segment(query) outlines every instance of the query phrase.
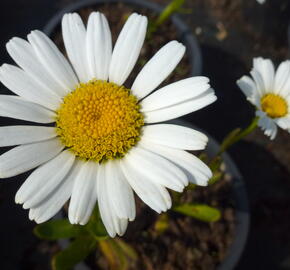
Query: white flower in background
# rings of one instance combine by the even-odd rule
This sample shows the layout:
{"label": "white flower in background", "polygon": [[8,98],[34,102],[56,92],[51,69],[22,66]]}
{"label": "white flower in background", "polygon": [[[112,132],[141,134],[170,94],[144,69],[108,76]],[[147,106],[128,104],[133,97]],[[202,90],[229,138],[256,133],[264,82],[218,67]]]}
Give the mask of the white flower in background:
{"label": "white flower in background", "polygon": [[264,4],[266,0],[258,0],[256,1],[260,4]]}
{"label": "white flower in background", "polygon": [[237,83],[240,88],[246,96],[249,101],[257,108],[256,114],[259,118],[258,124],[264,131],[264,133],[272,139],[274,139],[277,133],[277,125],[282,128],[289,131],[290,127],[290,112],[289,108],[290,102],[290,61],[285,61],[280,64],[275,74],[274,65],[270,59],[256,58],[253,61],[253,68],[250,73],[251,73],[253,79],[247,76],[243,76]]}
{"label": "white flower in background", "polygon": [[7,45],[7,50],[19,67],[5,64],[0,67],[0,81],[18,96],[0,95],[0,115],[43,124],[55,122],[55,126],[8,126],[0,128],[0,146],[20,145],[0,156],[0,176],[4,178],[11,177],[37,167],[20,188],[16,195],[16,202],[23,204],[24,209],[30,209],[29,218],[39,223],[46,221],[58,212],[66,201],[70,198],[69,219],[72,224],[87,224],[97,200],[103,222],[110,236],[121,235],[125,232],[128,222],[135,219],[135,203],[132,189],[146,204],[159,213],[171,208],[171,198],[166,188],[181,192],[190,181],[199,185],[206,185],[211,175],[209,168],[197,158],[183,150],[200,150],[205,148],[207,137],[198,131],[172,124],[152,124],[175,118],[200,109],[215,101],[216,97],[206,77],[194,77],[185,79],[161,88],[151,94],[174,69],[184,55],[185,47],[177,41],[172,41],[162,47],[142,69],[129,90],[122,86],[135,65],[145,38],[148,18],[134,13],[129,17],[120,34],[113,50],[110,31],[107,20],[103,14],[96,12],[90,15],[86,29],[78,14],[67,14],[63,17],[62,28],[65,46],[71,66],[50,39],[40,31],[33,31],[28,36],[28,42],[19,38],[13,38]]}

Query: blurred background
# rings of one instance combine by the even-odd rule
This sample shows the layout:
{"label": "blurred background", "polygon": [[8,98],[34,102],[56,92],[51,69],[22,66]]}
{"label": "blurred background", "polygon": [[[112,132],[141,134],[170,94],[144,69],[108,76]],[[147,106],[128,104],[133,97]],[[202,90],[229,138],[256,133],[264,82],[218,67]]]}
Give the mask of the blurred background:
{"label": "blurred background", "polygon": [[[288,32],[288,24],[290,20],[290,0],[267,0],[264,5],[260,5],[254,0],[187,0],[185,5],[186,13],[181,15],[188,24],[200,43],[203,59],[203,74],[209,77],[218,97],[218,101],[207,108],[186,117],[190,121],[210,133],[219,141],[232,129],[238,127],[244,127],[249,124],[254,114],[254,110],[236,86],[236,80],[251,70],[253,57],[261,56],[272,59],[276,65],[289,57]],[[253,134],[230,150],[230,154],[236,162],[246,182],[251,212],[251,224],[249,236],[245,250],[237,269],[290,269],[290,136],[287,132],[280,130],[276,139],[271,142],[258,128]],[[28,220],[28,213],[14,203],[14,194],[27,175],[0,182],[0,211],[1,215],[0,230],[1,251],[0,256],[0,269],[7,270],[37,269],[46,270],[49,264],[49,254],[54,252],[56,248],[53,243],[49,246],[44,244],[33,236],[32,231],[34,224]],[[0,0],[0,6],[1,13],[0,20],[0,63],[11,62],[5,48],[6,42],[14,36],[25,38],[30,31],[36,29],[42,29],[49,19],[59,10],[74,1],[68,0]],[[164,0],[155,0],[162,5],[169,2]],[[0,118],[0,126],[5,125],[5,119]],[[3,86],[0,93],[8,93]],[[35,254],[35,246],[39,252]],[[35,264],[44,266],[37,268]],[[6,232],[16,232],[12,235]]]}

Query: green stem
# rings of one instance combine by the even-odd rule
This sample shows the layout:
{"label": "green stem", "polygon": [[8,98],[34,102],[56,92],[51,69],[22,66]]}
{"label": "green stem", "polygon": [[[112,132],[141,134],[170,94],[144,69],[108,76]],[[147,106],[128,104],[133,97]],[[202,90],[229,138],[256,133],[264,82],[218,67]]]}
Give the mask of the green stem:
{"label": "green stem", "polygon": [[219,165],[218,165],[221,161],[221,155],[227,150],[234,144],[242,139],[252,132],[257,126],[259,118],[260,117],[255,117],[250,124],[250,125],[243,130],[239,129],[236,129],[232,131],[227,135],[223,141],[217,154],[216,155],[211,161],[209,165],[214,172],[218,169]]}

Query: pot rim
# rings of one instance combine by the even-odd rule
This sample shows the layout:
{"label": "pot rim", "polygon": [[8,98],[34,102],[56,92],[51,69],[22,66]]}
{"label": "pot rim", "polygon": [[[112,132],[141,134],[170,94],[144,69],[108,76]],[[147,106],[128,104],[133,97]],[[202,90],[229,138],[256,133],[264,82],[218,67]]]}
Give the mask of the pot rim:
{"label": "pot rim", "polygon": [[[233,241],[229,247],[227,254],[225,258],[219,266],[218,264],[217,270],[228,270],[233,269],[238,263],[245,247],[248,236],[250,223],[250,218],[249,205],[247,193],[245,184],[242,176],[238,168],[235,163],[227,152],[222,154],[222,158],[226,166],[225,170],[229,172],[232,176],[232,191],[234,196],[235,202],[235,231]],[[208,139],[208,143],[206,148],[204,151],[210,156],[214,156],[219,150],[220,144],[209,134],[205,131],[195,126],[191,123],[182,119],[176,119],[169,122],[198,130],[207,135]]]}
{"label": "pot rim", "polygon": [[[72,4],[62,9],[55,14],[48,22],[43,29],[44,33],[46,33],[50,37],[60,23],[63,16],[66,13],[74,12],[82,8],[94,5],[111,4],[116,4],[121,2],[127,4],[138,7],[139,6],[155,11],[156,13],[160,13],[163,9],[163,7],[155,3],[143,0],[83,0]],[[187,49],[189,60],[191,67],[190,76],[196,76],[201,75],[202,69],[202,58],[201,51],[196,38],[191,32],[191,29],[183,21],[177,14],[173,14],[170,19],[175,26],[177,30],[179,35],[179,39],[183,42]]]}

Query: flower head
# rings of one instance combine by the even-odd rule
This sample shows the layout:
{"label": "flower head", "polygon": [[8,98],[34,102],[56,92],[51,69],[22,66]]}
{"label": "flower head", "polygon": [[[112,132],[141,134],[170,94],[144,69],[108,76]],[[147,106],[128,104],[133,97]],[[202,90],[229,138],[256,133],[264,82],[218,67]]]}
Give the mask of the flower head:
{"label": "flower head", "polygon": [[240,88],[246,96],[249,101],[257,108],[256,114],[259,118],[258,124],[271,139],[274,139],[277,133],[277,125],[283,129],[288,130],[290,129],[290,109],[289,111],[290,99],[289,97],[290,91],[289,77],[290,73],[290,61],[281,62],[275,74],[274,67],[272,61],[268,59],[259,58],[255,58],[253,62],[253,67],[251,74],[253,79],[247,76],[243,76],[237,83]]}
{"label": "flower head", "polygon": [[110,236],[121,235],[125,232],[128,221],[135,219],[135,205],[133,191],[147,204],[159,213],[171,207],[171,198],[166,188],[181,192],[189,181],[199,185],[206,185],[211,175],[211,170],[201,161],[184,150],[203,150],[207,142],[207,137],[198,131],[172,124],[152,124],[175,118],[197,110],[215,101],[216,97],[206,77],[194,77],[185,79],[160,88],[151,94],[174,69],[181,59],[185,51],[185,47],[177,41],[172,41],[162,47],[142,69],[129,89],[123,85],[135,65],[145,38],[147,23],[147,18],[141,15],[133,14],[129,17],[120,34],[113,49],[109,25],[104,15],[96,11],[90,15],[86,28],[78,14],[66,14],[61,22],[65,47],[70,63],[65,58],[50,39],[40,31],[32,31],[28,36],[28,42],[19,38],[13,38],[7,45],[7,50],[19,67],[5,64],[0,67],[0,81],[18,96],[0,95],[0,115],[42,124],[55,123],[54,126],[9,126],[0,128],[0,146],[20,145],[0,156],[0,174],[2,178],[14,176],[36,167],[18,191],[15,200],[29,210],[29,218],[39,223],[47,220],[57,213],[66,201],[70,200],[68,215],[71,224],[87,224],[97,200],[103,222]]}

